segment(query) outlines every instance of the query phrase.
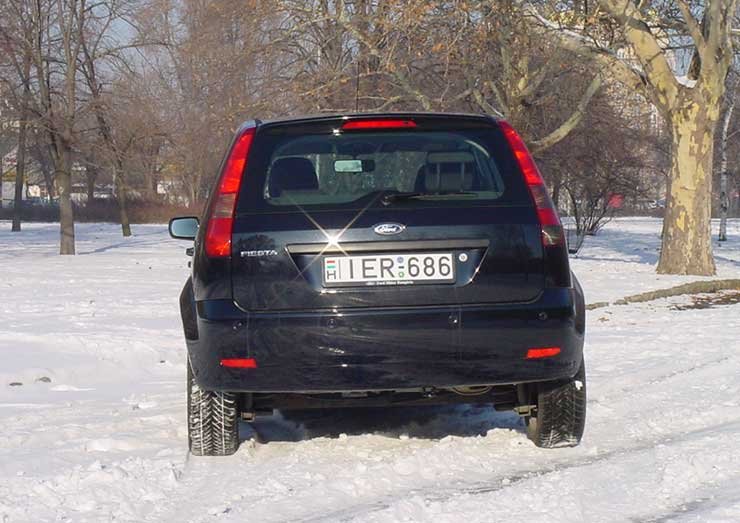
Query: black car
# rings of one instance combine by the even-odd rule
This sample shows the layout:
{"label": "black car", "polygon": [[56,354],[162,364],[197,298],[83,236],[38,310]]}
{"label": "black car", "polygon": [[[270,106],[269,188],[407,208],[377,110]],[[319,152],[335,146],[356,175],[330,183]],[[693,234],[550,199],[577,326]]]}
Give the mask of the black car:
{"label": "black car", "polygon": [[584,430],[586,398],[583,352],[585,315],[582,289],[570,271],[562,226],[537,168],[520,137],[505,121],[482,115],[403,113],[308,117],[244,123],[235,135],[202,218],[176,218],[169,223],[174,238],[194,239],[192,274],[181,295],[180,305],[188,351],[188,412],[190,451],[198,455],[228,455],[239,445],[238,422],[277,409],[465,403],[490,404],[499,410],[512,409],[524,417],[529,438],[539,447],[577,445]]}

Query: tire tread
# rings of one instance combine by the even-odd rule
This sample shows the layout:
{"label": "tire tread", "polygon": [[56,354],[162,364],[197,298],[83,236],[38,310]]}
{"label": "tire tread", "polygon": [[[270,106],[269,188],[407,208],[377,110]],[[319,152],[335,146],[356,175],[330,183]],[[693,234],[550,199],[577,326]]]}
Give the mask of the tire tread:
{"label": "tire tread", "polygon": [[237,397],[234,393],[204,390],[199,387],[195,381],[188,361],[187,377],[188,381],[188,433],[190,453],[199,456],[225,456],[233,454],[237,451],[239,445],[238,424],[238,406]]}
{"label": "tire tread", "polygon": [[537,408],[536,415],[528,418],[527,423],[527,435],[538,447],[547,448],[571,447],[579,444],[584,433],[586,414],[586,392],[585,367],[583,362],[578,372],[571,380],[547,386],[539,390],[537,397]]}

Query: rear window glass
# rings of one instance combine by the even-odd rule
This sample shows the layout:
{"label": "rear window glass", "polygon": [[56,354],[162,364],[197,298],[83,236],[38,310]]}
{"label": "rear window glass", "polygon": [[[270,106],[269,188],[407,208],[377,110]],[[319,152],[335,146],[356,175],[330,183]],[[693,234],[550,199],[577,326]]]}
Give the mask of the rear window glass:
{"label": "rear window glass", "polygon": [[470,203],[521,201],[520,176],[512,173],[510,152],[498,142],[491,129],[458,131],[396,132],[284,135],[265,136],[255,143],[257,155],[249,155],[249,200],[255,203],[255,192],[259,193],[262,208],[301,207],[342,208],[372,204],[372,198],[398,193],[412,198],[402,200],[404,205],[443,205],[447,202]]}

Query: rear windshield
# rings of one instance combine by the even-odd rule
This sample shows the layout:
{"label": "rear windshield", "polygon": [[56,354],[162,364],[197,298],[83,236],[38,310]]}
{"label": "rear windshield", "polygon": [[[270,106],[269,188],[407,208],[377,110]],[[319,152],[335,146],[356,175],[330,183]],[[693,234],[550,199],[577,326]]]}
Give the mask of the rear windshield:
{"label": "rear windshield", "polygon": [[[500,137],[491,128],[459,131],[396,132],[290,135],[269,135],[256,140],[249,162],[248,179],[251,207],[269,209],[297,207],[342,208],[375,204],[417,206],[482,203],[522,203],[521,176],[513,173],[510,153]],[[240,205],[241,211],[249,210]]]}

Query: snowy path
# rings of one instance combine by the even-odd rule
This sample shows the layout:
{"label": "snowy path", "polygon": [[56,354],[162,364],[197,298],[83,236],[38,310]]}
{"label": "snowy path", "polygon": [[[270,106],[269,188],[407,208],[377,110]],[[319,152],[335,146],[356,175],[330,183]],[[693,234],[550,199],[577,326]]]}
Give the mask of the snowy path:
{"label": "snowy path", "polygon": [[[544,452],[530,445],[516,416],[480,407],[424,408],[295,414],[259,419],[256,429],[267,444],[245,441],[237,454],[229,458],[193,458],[187,456],[184,420],[183,346],[177,313],[177,295],[187,273],[184,244],[167,239],[162,226],[137,226],[133,239],[121,240],[115,225],[78,225],[78,257],[56,257],[56,226],[29,224],[21,235],[12,235],[4,221],[0,232],[0,522],[59,521],[91,522],[106,521],[371,521],[508,521],[525,517],[530,521],[740,521],[740,304],[677,311],[675,306],[690,303],[686,297],[594,310],[588,317],[589,416],[584,444],[577,448]],[[590,239],[574,265],[591,303],[698,279],[654,274],[660,224],[656,219],[623,219],[612,224],[598,237]],[[740,277],[740,221],[730,225],[731,241],[716,250],[719,277]]]}

